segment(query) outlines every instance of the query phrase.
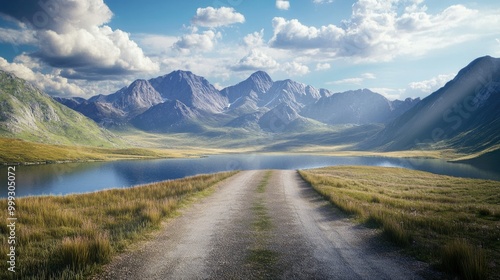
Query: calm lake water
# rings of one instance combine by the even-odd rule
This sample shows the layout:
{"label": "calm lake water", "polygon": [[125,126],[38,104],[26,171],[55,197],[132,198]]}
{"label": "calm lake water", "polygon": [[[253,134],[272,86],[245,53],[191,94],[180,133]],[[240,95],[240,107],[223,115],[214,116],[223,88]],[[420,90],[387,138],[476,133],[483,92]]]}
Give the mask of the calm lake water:
{"label": "calm lake water", "polygon": [[[233,170],[272,169],[303,169],[339,165],[354,165],[400,167],[431,172],[438,174],[462,177],[500,180],[500,171],[486,171],[467,164],[451,163],[442,160],[424,159],[401,159],[377,157],[336,157],[305,155],[218,155],[201,158],[121,161],[111,162],[54,164],[30,166],[16,166],[16,195],[19,196],[78,193],[82,193],[111,188],[123,188],[158,181],[181,178],[193,175]],[[2,185],[6,186],[7,167],[1,166],[0,171],[0,181]],[[5,186],[0,197],[6,197],[7,191]]]}

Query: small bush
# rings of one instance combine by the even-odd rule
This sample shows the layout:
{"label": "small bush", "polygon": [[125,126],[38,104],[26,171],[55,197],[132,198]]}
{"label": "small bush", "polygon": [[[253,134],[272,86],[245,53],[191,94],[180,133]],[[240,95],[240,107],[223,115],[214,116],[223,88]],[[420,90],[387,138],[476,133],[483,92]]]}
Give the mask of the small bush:
{"label": "small bush", "polygon": [[450,273],[458,276],[461,278],[469,280],[482,279],[487,279],[487,272],[486,257],[484,251],[471,245],[466,240],[460,239],[458,240],[454,240],[443,247],[441,257],[441,262],[443,269]]}

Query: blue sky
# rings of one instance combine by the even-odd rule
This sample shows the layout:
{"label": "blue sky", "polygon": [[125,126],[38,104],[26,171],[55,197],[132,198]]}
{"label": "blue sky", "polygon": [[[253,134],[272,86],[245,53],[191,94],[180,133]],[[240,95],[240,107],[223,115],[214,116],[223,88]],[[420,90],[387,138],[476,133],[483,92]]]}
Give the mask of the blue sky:
{"label": "blue sky", "polygon": [[191,71],[206,78],[218,87],[233,85],[258,70],[265,70],[276,80],[290,78],[297,81],[338,92],[352,89],[369,88],[390,98],[424,97],[449,81],[462,68],[474,59],[486,55],[500,57],[500,5],[498,1],[420,0],[300,0],[253,1],[247,0],[173,1],[146,0],[142,1],[102,0],[22,0],[0,5],[0,68],[32,82],[52,95],[89,97],[96,94],[109,94],[139,78],[152,78],[178,69]]}

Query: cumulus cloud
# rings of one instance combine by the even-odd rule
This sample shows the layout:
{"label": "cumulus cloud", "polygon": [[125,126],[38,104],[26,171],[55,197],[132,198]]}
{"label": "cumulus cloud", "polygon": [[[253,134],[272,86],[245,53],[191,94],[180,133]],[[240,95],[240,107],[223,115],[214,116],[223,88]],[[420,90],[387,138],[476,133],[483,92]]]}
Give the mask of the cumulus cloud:
{"label": "cumulus cloud", "polygon": [[261,29],[260,32],[255,32],[247,35],[243,38],[243,42],[246,47],[254,48],[257,47],[262,46],[264,43],[263,39],[264,33],[264,29]]}
{"label": "cumulus cloud", "polygon": [[284,63],[282,68],[288,75],[295,76],[299,76],[307,74],[310,72],[309,67],[305,65],[295,61],[291,62]]}
{"label": "cumulus cloud", "polygon": [[276,7],[281,10],[288,10],[290,8],[290,4],[288,0],[276,0]]}
{"label": "cumulus cloud", "polygon": [[331,65],[328,63],[317,63],[316,67],[316,71],[323,71],[327,70],[331,68]]}
{"label": "cumulus cloud", "polygon": [[179,38],[174,36],[170,36],[154,34],[146,34],[134,34],[133,39],[138,42],[146,54],[152,54],[159,55],[167,52],[172,49],[172,48],[177,41],[179,41]]}
{"label": "cumulus cloud", "polygon": [[457,75],[452,73],[450,74],[441,74],[427,80],[409,83],[406,88],[371,88],[372,91],[377,92],[383,95],[387,98],[392,100],[397,99],[403,100],[409,97],[414,98],[421,97],[419,98],[424,98],[436,91],[442,87]]}
{"label": "cumulus cloud", "polygon": [[[9,17],[18,20],[20,26],[26,26],[30,29],[19,31],[29,36],[19,41],[37,46],[38,50],[30,55],[51,66],[76,74],[77,78],[106,79],[139,72],[151,72],[158,71],[158,65],[145,55],[140,47],[129,38],[129,34],[118,29],[114,30],[105,24],[111,20],[113,14],[107,5],[101,0],[64,1],[60,0],[36,1],[28,0],[21,3],[17,1],[2,6],[0,12]],[[12,29],[6,32],[14,32]]]}
{"label": "cumulus cloud", "polygon": [[262,70],[271,70],[275,69],[279,66],[278,62],[271,57],[267,55],[263,52],[257,49],[253,49],[234,66],[232,68],[233,70],[238,71],[248,71],[253,70],[251,71]]}
{"label": "cumulus cloud", "polygon": [[241,23],[245,22],[245,17],[241,14],[235,11],[234,8],[226,7],[217,8],[209,7],[204,8],[198,8],[195,16],[191,19],[192,24],[197,26],[208,27],[218,27],[225,26],[237,23]]}
{"label": "cumulus cloud", "polygon": [[434,92],[445,85],[449,81],[453,79],[457,74],[452,73],[450,74],[442,74],[427,80],[415,82],[410,83],[407,88],[405,94],[407,96],[423,97],[428,95]]}
{"label": "cumulus cloud", "polygon": [[[469,9],[462,5],[453,5],[436,14],[430,14],[420,0],[407,1],[359,0],[352,6],[352,15],[339,26],[332,24],[319,27],[303,25],[298,19],[287,20],[281,17],[275,17],[272,22],[273,28],[273,36],[269,43],[273,48],[300,50],[320,50],[321,54],[332,57],[355,57],[373,60],[389,60],[398,55],[417,55],[425,53],[430,50],[443,47],[473,39],[475,37],[468,35],[463,35],[463,28],[472,28],[470,22],[477,18],[478,11]],[[493,28],[484,23],[485,28]],[[500,15],[495,17],[500,19]]]}
{"label": "cumulus cloud", "polygon": [[34,66],[32,61],[26,61],[26,55],[19,61],[10,63],[0,56],[0,69],[12,73],[22,79],[29,81],[42,90],[50,94],[62,96],[67,95],[80,96],[84,95],[84,91],[78,86],[68,81],[68,79],[61,77],[57,71],[49,74],[43,74],[39,72],[35,72],[28,66]]}
{"label": "cumulus cloud", "polygon": [[53,30],[59,33],[64,33],[69,32],[76,28],[89,28],[95,26],[100,26],[109,22],[112,18],[113,14],[107,5],[101,0],[87,0],[77,1],[55,0],[40,1],[36,0],[26,0],[24,1],[11,1],[0,8],[1,13],[35,29]]}
{"label": "cumulus cloud", "polygon": [[0,43],[7,43],[15,45],[31,45],[36,43],[37,41],[35,37],[35,32],[32,30],[25,29],[21,30],[12,29],[0,28]]}
{"label": "cumulus cloud", "polygon": [[221,35],[218,31],[216,34],[213,30],[209,30],[200,34],[196,33],[188,34],[184,35],[173,45],[174,49],[188,53],[192,51],[211,51],[214,47],[217,39],[221,37]]}

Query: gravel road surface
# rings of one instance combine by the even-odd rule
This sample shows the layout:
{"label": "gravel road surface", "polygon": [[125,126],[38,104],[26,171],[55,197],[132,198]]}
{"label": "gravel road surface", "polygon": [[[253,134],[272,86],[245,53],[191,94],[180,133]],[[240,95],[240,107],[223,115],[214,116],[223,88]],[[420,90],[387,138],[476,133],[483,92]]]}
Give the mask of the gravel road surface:
{"label": "gravel road surface", "polygon": [[180,216],[167,222],[161,232],[152,240],[143,244],[137,249],[123,254],[112,261],[96,279],[415,279],[428,278],[431,273],[427,265],[400,255],[397,249],[381,239],[377,231],[353,223],[347,216],[324,200],[303,181],[296,171],[282,170],[242,171],[223,182],[213,194],[183,210]]}

